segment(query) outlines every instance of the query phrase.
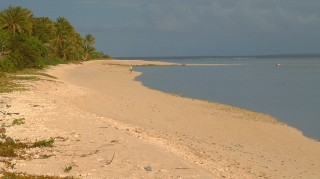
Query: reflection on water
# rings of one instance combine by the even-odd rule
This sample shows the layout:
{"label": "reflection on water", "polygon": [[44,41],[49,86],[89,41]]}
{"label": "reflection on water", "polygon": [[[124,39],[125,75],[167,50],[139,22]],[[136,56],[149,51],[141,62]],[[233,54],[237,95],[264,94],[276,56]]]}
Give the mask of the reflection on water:
{"label": "reflection on water", "polygon": [[[207,58],[203,59],[177,59],[173,60],[167,59],[162,59],[162,61],[172,61],[178,63],[220,64],[244,64],[240,66],[186,66],[164,67],[143,67],[135,68],[135,70],[142,71],[143,75],[138,78],[145,85],[152,88],[172,93],[178,93],[193,98],[204,99],[249,109],[255,111],[271,114],[280,121],[284,122],[301,130],[308,136],[320,140],[320,62],[320,58],[257,58],[259,59],[249,58],[240,59],[234,58]],[[277,67],[277,63],[283,64]]]}

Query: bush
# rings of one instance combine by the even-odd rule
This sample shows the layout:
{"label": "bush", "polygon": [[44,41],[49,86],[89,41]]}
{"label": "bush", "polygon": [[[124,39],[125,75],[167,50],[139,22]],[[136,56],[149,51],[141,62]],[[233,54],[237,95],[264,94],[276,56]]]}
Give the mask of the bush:
{"label": "bush", "polygon": [[8,47],[9,45],[10,38],[9,33],[1,29],[0,30],[0,59],[5,57],[6,55],[9,51]]}
{"label": "bush", "polygon": [[33,144],[33,147],[53,147],[54,142],[55,142],[54,138],[51,138],[47,140],[42,140],[38,141]]}
{"label": "bush", "polygon": [[15,65],[13,61],[7,58],[3,59],[0,59],[0,71],[5,72],[14,72],[16,69]]}
{"label": "bush", "polygon": [[17,68],[21,69],[23,68],[34,67],[36,66],[36,62],[41,56],[41,51],[35,42],[35,39],[32,38],[22,34],[17,34],[11,38],[11,47],[12,51],[10,55],[10,56],[14,63]]}
{"label": "bush", "polygon": [[61,59],[56,57],[52,57],[54,58],[41,58],[37,60],[36,65],[35,67],[41,69],[47,66],[52,65],[56,65],[61,64],[66,62]]}

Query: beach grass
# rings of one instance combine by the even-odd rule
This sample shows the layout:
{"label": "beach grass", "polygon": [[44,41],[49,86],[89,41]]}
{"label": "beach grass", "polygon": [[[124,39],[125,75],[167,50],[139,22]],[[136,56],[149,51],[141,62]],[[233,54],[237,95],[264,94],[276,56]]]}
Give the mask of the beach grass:
{"label": "beach grass", "polygon": [[23,143],[14,141],[14,140],[9,137],[6,137],[5,140],[7,141],[3,142],[0,142],[0,156],[3,157],[19,157],[17,153],[15,151],[17,150],[30,148],[28,144]]}
{"label": "beach grass", "polygon": [[54,138],[49,138],[51,139],[46,139],[38,141],[36,141],[33,145],[33,147],[53,147],[54,142],[55,142]]}
{"label": "beach grass", "polygon": [[[21,82],[26,81],[31,81],[46,80],[48,81],[48,78],[52,80],[57,79],[57,78],[51,75],[41,72],[41,70],[37,69],[26,69],[13,73],[1,73],[0,76],[0,93],[10,93],[14,91],[19,91],[26,90],[26,88],[24,84],[21,84]],[[47,78],[47,79],[43,79],[46,78]]]}
{"label": "beach grass", "polygon": [[22,88],[22,86],[16,83],[6,75],[2,75],[0,78],[0,93],[9,93],[15,90],[21,90]]}
{"label": "beach grass", "polygon": [[75,178],[71,176],[61,177],[56,176],[40,175],[32,175],[24,173],[5,172],[0,172],[1,175],[2,173],[2,179],[71,179]]}
{"label": "beach grass", "polygon": [[25,119],[23,118],[17,118],[19,119],[15,119],[13,120],[11,125],[13,126],[16,125],[21,125],[25,123]]}

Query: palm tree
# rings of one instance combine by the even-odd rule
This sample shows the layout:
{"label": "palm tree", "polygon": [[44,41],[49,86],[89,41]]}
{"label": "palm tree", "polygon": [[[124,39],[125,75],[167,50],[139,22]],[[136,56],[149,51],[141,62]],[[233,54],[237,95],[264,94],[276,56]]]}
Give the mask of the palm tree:
{"label": "palm tree", "polygon": [[83,51],[82,45],[83,47],[83,39],[79,33],[75,33],[72,39],[73,41],[74,49],[73,54],[75,59],[80,60],[84,50]]}
{"label": "palm tree", "polygon": [[90,46],[85,48],[84,47],[84,51],[83,60],[85,61],[89,60],[90,55],[93,55],[95,52],[95,48]]}
{"label": "palm tree", "polygon": [[86,46],[90,46],[95,45],[95,40],[94,36],[90,34],[86,34],[84,39],[84,43]]}
{"label": "palm tree", "polygon": [[32,18],[32,36],[36,37],[39,40],[47,45],[50,41],[54,39],[55,35],[55,31],[56,31],[54,22],[52,20],[47,17],[41,17],[37,18]]}
{"label": "palm tree", "polygon": [[84,37],[84,42],[83,46],[84,52],[83,59],[84,61],[88,60],[90,55],[92,55],[95,51],[94,44],[95,46],[95,40],[94,36],[90,34],[86,34],[85,39]]}
{"label": "palm tree", "polygon": [[56,54],[62,58],[66,60],[67,58],[67,48],[69,48],[71,44],[72,41],[71,38],[74,34],[75,32],[73,28],[69,22],[64,17],[60,17],[56,20],[58,21],[55,23],[56,30],[55,41]]}
{"label": "palm tree", "polygon": [[14,35],[17,33],[21,33],[25,32],[30,35],[31,33],[32,26],[31,19],[33,15],[31,11],[27,9],[23,8],[19,6],[9,6],[9,8],[2,11],[0,15],[0,24],[2,29],[6,29],[10,30],[13,34]]}

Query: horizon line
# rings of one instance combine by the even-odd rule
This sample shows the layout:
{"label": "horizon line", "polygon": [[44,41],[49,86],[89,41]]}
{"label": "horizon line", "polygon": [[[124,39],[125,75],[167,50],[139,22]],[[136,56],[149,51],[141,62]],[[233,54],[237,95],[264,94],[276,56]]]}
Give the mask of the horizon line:
{"label": "horizon line", "polygon": [[121,59],[147,59],[154,58],[159,59],[172,58],[176,59],[189,58],[257,58],[270,57],[268,58],[277,57],[284,57],[282,58],[289,57],[320,57],[320,54],[315,54],[309,53],[305,54],[301,53],[303,54],[279,54],[261,55],[190,55],[184,56],[180,55],[174,56],[135,56],[122,56],[114,57],[112,58]]}

